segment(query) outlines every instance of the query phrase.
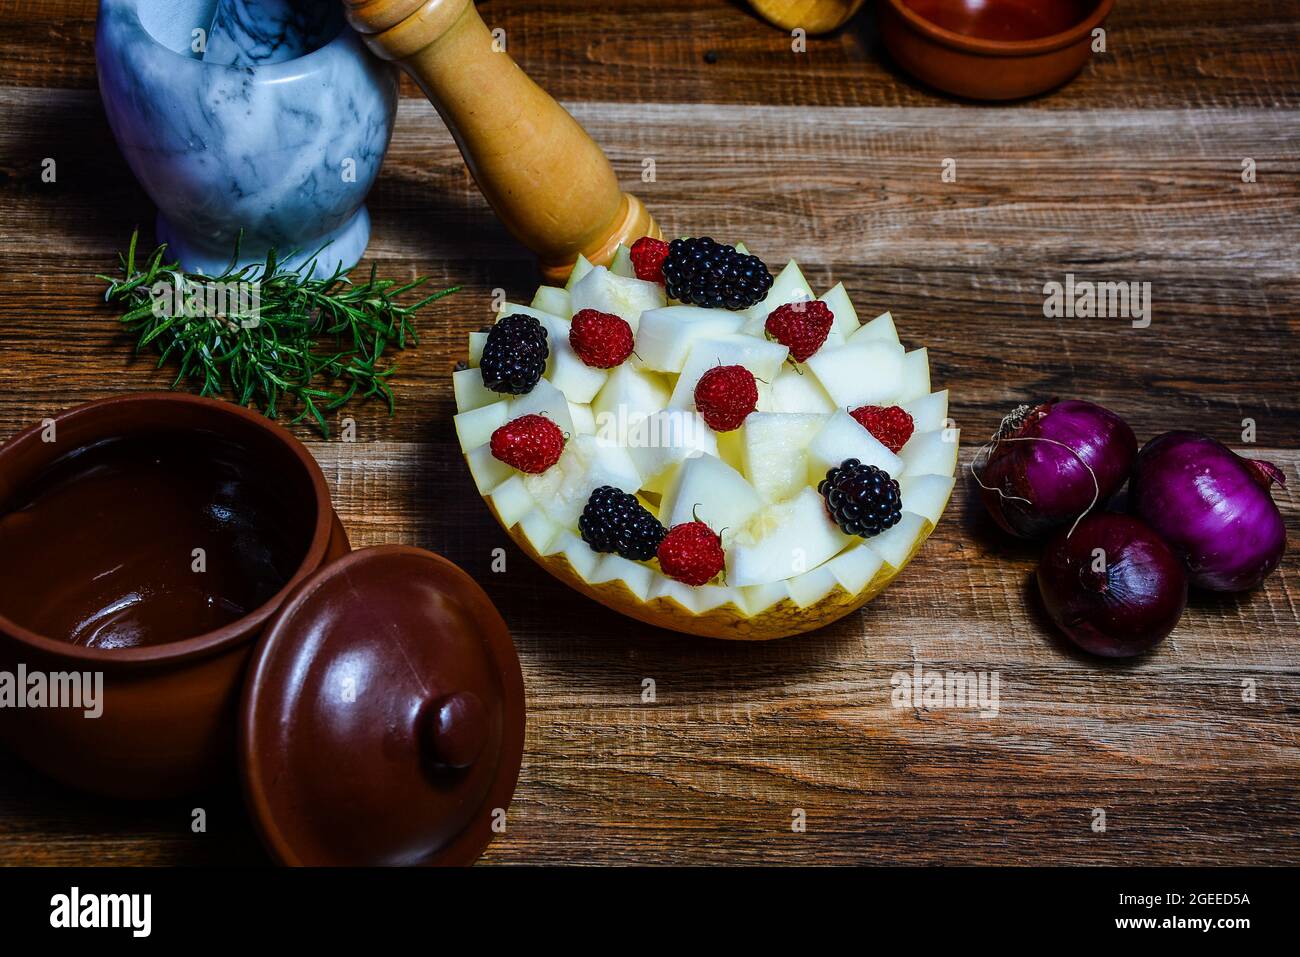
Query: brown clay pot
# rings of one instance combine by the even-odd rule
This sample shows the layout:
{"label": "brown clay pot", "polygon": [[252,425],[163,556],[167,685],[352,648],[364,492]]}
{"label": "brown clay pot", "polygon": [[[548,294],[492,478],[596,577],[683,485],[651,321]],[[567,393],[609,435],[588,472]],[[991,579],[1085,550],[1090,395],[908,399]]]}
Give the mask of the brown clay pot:
{"label": "brown clay pot", "polygon": [[[161,432],[197,431],[218,436],[242,447],[271,480],[299,495],[311,511],[304,523],[305,555],[293,575],[276,594],[242,618],[210,632],[189,637],[178,621],[178,640],[121,648],[86,647],[30,631],[0,613],[0,668],[13,673],[21,662],[28,671],[103,671],[103,715],[88,720],[81,710],[65,708],[0,708],[0,738],[21,757],[63,783],[100,794],[125,798],[164,798],[195,790],[235,773],[236,715],[247,664],[255,641],[288,594],[313,572],[350,550],[346,534],[333,511],[323,473],[308,451],[283,428],[237,405],[175,393],[147,393],[102,399],[62,413],[26,431],[0,447],[0,503],[34,480],[63,455],[110,440]],[[134,544],[118,540],[112,546],[128,554]],[[51,423],[57,440],[46,441]]]}
{"label": "brown clay pot", "polygon": [[972,0],[878,0],[879,29],[886,47],[897,64],[921,81],[944,92],[973,99],[998,101],[1024,98],[1052,90],[1076,76],[1091,56],[1092,31],[1105,21],[1115,0],[1041,0],[1032,4],[1021,0],[995,0],[973,4]]}

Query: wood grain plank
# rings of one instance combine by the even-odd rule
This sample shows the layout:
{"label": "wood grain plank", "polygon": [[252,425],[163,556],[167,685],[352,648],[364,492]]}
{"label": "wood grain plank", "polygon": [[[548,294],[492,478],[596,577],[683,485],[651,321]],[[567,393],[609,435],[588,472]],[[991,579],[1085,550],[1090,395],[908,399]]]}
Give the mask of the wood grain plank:
{"label": "wood grain plank", "polygon": [[[927,106],[951,102],[899,73],[880,43],[871,4],[849,25],[831,36],[808,38],[806,52],[795,53],[788,35],[763,23],[741,0],[621,0],[616,5],[585,0],[489,0],[478,5],[490,27],[505,29],[509,53],[547,90],[561,99],[634,103],[710,103],[821,106]],[[1300,4],[1295,0],[1264,0],[1231,6],[1210,0],[1130,0],[1118,3],[1108,23],[1108,54],[1096,57],[1079,78],[1059,92],[1023,103],[1021,109],[1296,106],[1300,101]],[[94,89],[94,0],[0,0],[0,83],[13,85]],[[404,96],[420,96],[409,80],[403,84]]]}

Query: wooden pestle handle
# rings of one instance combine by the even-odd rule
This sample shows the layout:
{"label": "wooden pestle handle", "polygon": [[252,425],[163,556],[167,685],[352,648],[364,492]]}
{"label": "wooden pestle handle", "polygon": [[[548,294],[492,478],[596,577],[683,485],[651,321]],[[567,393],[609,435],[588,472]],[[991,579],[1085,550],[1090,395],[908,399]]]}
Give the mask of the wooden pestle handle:
{"label": "wooden pestle handle", "polygon": [[850,19],[863,5],[864,0],[750,0],[751,6],[768,21],[781,28],[791,30],[801,27],[811,34],[825,33],[838,28]]}
{"label": "wooden pestle handle", "polygon": [[481,191],[511,233],[537,254],[548,281],[565,279],[580,253],[596,264],[609,264],[619,243],[631,245],[638,237],[663,235],[641,201],[621,189],[607,157],[577,121],[519,68],[506,52],[494,50],[492,36],[471,0],[345,0],[348,20],[378,57],[397,62],[413,76],[449,127]]}

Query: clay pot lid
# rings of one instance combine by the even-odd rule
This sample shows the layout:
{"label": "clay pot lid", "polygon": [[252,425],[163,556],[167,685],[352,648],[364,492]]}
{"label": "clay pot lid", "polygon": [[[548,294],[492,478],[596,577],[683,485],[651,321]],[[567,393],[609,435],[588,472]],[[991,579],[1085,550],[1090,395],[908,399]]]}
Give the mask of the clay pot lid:
{"label": "clay pot lid", "polygon": [[524,691],[518,659],[506,625],[481,588],[460,568],[432,553],[403,545],[362,549],[323,567],[291,593],[254,650],[241,706],[240,761],[248,806],[267,847],[281,863],[311,865],[471,864],[486,847],[513,794],[522,757],[524,730]]}

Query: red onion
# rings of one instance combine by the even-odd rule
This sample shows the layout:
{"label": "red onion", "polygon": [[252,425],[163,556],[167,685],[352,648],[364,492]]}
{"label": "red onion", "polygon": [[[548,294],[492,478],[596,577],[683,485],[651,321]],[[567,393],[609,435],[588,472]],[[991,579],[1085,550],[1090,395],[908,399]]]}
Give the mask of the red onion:
{"label": "red onion", "polygon": [[1063,530],[1049,544],[1038,566],[1037,581],[1045,608],[1054,622],[1076,645],[1093,654],[1109,657],[1128,657],[1145,652],[1163,640],[1176,626],[1187,600],[1187,577],[1180,560],[1153,529],[1134,517],[1101,512],[1084,518],[1073,530]]}
{"label": "red onion", "polygon": [[1256,587],[1277,567],[1286,548],[1285,523],[1269,491],[1272,483],[1285,484],[1282,471],[1270,463],[1244,459],[1209,436],[1189,431],[1166,432],[1149,441],[1138,455],[1130,492],[1131,509],[1149,523],[1185,562],[1193,585],[1217,591],[1240,591]]}
{"label": "red onion", "polygon": [[1102,508],[1127,479],[1137,450],[1136,438],[1127,424],[1115,414],[1088,401],[1052,400],[1033,408],[1023,406],[1007,417],[981,465],[978,455],[973,469],[986,508],[1002,529],[1024,538],[1036,538],[1062,526],[1074,523],[1093,508]]}

